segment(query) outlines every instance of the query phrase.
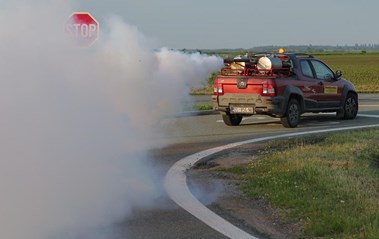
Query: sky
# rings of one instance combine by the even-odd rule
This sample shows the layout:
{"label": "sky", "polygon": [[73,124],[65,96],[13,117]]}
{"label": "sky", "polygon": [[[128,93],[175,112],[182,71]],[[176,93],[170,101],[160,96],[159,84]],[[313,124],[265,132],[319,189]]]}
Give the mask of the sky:
{"label": "sky", "polygon": [[135,26],[146,35],[154,39],[162,46],[177,49],[208,49],[231,48],[248,48],[256,46],[275,45],[340,45],[369,44],[379,43],[379,16],[377,12],[379,8],[379,0],[319,0],[315,1],[301,0],[272,0],[266,1],[258,0],[137,0],[78,0],[77,11],[90,11],[100,22],[112,15],[120,16],[124,21]]}

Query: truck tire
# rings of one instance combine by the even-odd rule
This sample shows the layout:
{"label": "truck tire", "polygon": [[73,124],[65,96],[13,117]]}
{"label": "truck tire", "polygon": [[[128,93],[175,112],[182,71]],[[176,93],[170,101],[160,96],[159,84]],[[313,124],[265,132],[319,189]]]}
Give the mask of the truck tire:
{"label": "truck tire", "polygon": [[229,126],[237,126],[241,123],[242,119],[242,116],[240,115],[224,113],[223,115],[222,113],[222,117],[225,124]]}
{"label": "truck tire", "polygon": [[301,111],[299,102],[295,99],[293,98],[288,101],[286,112],[284,116],[280,118],[282,125],[287,128],[292,128],[297,127],[300,121],[300,111]]}
{"label": "truck tire", "polygon": [[336,113],[338,119],[347,119],[345,120],[353,119],[355,118],[358,112],[358,100],[356,95],[352,93],[348,93],[348,94],[343,105],[343,107],[341,110],[337,111],[337,115]]}

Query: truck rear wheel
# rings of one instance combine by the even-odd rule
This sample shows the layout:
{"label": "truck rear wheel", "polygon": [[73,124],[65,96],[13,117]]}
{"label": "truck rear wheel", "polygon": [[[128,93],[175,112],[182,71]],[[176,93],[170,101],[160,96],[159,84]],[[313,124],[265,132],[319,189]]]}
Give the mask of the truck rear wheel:
{"label": "truck rear wheel", "polygon": [[224,113],[223,112],[222,116],[224,123],[229,126],[237,126],[241,123],[242,119],[242,116],[240,115]]}
{"label": "truck rear wheel", "polygon": [[290,99],[289,103],[288,101],[286,112],[284,116],[280,118],[282,125],[287,128],[292,128],[297,127],[300,121],[300,107],[299,102],[295,99]]}

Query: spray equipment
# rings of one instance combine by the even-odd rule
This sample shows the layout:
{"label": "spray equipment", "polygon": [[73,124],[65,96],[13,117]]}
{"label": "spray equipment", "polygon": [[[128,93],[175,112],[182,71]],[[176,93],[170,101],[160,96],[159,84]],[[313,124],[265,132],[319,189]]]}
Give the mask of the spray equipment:
{"label": "spray equipment", "polygon": [[242,56],[237,56],[233,58],[224,58],[224,67],[221,71],[221,75],[290,75],[291,64],[289,58],[286,54],[276,53],[247,53]]}

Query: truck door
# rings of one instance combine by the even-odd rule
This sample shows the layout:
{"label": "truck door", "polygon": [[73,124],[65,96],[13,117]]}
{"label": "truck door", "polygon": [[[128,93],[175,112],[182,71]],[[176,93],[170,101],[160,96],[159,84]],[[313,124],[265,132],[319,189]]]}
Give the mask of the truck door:
{"label": "truck door", "polygon": [[320,84],[320,80],[316,79],[314,71],[309,60],[305,59],[300,61],[301,72],[300,83],[299,87],[303,93],[305,105],[307,109],[315,109],[319,108],[319,100],[320,96],[323,92],[323,88]]}
{"label": "truck door", "polygon": [[315,59],[311,59],[310,62],[313,69],[315,77],[320,88],[319,90],[320,92],[317,98],[320,108],[333,108],[339,106],[342,92],[342,88],[339,83],[335,78],[334,73],[327,65],[322,62]]}

